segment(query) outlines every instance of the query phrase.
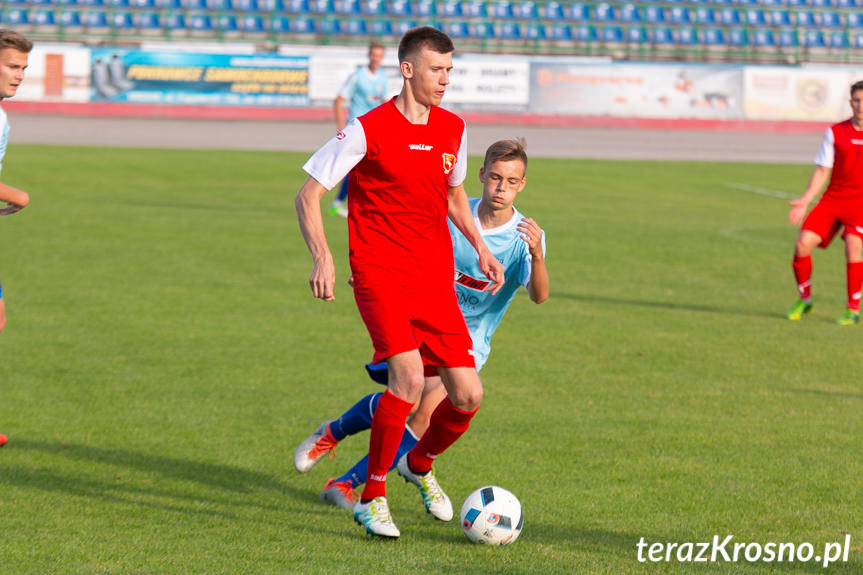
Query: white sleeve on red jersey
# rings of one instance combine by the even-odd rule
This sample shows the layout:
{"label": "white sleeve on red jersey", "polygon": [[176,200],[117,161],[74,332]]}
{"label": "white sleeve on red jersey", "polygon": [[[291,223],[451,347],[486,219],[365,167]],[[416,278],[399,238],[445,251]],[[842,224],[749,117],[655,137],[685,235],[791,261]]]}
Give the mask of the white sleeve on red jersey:
{"label": "white sleeve on red jersey", "polygon": [[467,133],[466,126],[464,126],[460,145],[455,165],[453,169],[448,176],[448,183],[450,187],[456,187],[465,181],[467,173]]}
{"label": "white sleeve on red jersey", "polygon": [[362,125],[356,118],[348,123],[343,131],[339,132],[323,146],[304,164],[303,169],[307,174],[319,182],[329,191],[333,188],[362,160],[366,153],[366,139]]}
{"label": "white sleeve on red jersey", "polygon": [[829,168],[833,167],[835,154],[834,137],[832,127],[826,129],[821,146],[815,160],[816,165]]}

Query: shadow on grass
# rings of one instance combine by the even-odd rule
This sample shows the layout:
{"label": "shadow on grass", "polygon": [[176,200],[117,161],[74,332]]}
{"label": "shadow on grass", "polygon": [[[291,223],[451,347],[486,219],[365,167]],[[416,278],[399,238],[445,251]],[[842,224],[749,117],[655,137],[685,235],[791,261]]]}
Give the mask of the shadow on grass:
{"label": "shadow on grass", "polygon": [[211,204],[156,201],[132,201],[112,200],[105,203],[110,203],[135,207],[165,209],[188,210],[217,211],[278,214],[288,213],[283,207],[276,207],[255,205],[237,204]]}
{"label": "shadow on grass", "polygon": [[[21,439],[15,439],[9,443],[8,449],[46,453],[87,463],[87,469],[79,473],[54,467],[7,467],[3,477],[3,481],[27,487],[119,502],[131,503],[161,509],[233,517],[233,513],[188,507],[174,502],[215,505],[226,507],[252,507],[273,511],[289,511],[289,505],[268,504],[259,499],[243,497],[256,492],[278,492],[297,502],[316,499],[318,495],[289,485],[272,475],[222,464],[193,461],[172,457],[139,453],[120,449],[110,449],[86,445]],[[158,474],[158,478],[128,479],[129,468],[149,475]],[[166,481],[183,482],[179,486],[175,483],[165,486]]]}
{"label": "shadow on grass", "polygon": [[863,400],[863,394],[859,393],[838,392],[834,392],[815,389],[806,389],[799,388],[795,389],[784,389],[784,390],[792,393],[817,395],[839,399],[850,399]]}
{"label": "shadow on grass", "polygon": [[779,312],[774,313],[768,312],[753,312],[730,307],[722,307],[654,301],[616,298],[590,294],[577,294],[562,292],[555,292],[554,297],[586,302],[663,309],[678,310],[729,315],[736,315],[748,317],[764,317],[774,319],[785,319],[783,313]]}

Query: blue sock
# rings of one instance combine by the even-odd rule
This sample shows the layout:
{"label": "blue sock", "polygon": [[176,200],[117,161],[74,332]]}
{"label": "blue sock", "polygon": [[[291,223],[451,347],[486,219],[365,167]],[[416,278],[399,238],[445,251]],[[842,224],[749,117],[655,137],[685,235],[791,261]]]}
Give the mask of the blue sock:
{"label": "blue sock", "polygon": [[379,392],[367,395],[351,407],[330,425],[330,431],[335,439],[339,441],[343,440],[345,437],[370,429],[373,415],[377,407],[379,399],[383,394]]}
{"label": "blue sock", "polygon": [[[368,454],[356,463],[347,473],[336,479],[337,482],[346,482],[351,484],[353,488],[357,488],[365,482],[367,477],[368,463]],[[390,471],[395,468],[399,459],[406,453],[410,451],[418,442],[418,440],[408,426],[406,426],[395,459],[390,467]]]}

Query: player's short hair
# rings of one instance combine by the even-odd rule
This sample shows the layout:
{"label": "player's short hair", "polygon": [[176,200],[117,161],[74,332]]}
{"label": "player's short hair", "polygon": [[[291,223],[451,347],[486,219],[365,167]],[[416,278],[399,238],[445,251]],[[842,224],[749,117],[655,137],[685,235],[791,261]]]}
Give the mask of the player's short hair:
{"label": "player's short hair", "polygon": [[486,152],[483,167],[487,169],[492,164],[498,161],[511,161],[518,160],[522,162],[526,172],[528,160],[525,148],[526,144],[524,139],[520,138],[518,139],[510,139],[497,141],[490,145]]}
{"label": "player's short hair", "polygon": [[368,48],[369,52],[376,49],[385,49],[385,45],[382,42],[378,41],[371,41],[369,44]]}
{"label": "player's short hair", "polygon": [[0,29],[0,50],[9,48],[17,50],[23,53],[29,53],[33,47],[33,43],[21,34],[15,31],[8,29]]}
{"label": "player's short hair", "polygon": [[850,89],[850,96],[853,97],[855,92],[859,90],[863,90],[863,81],[858,81],[853,84],[852,85]]}
{"label": "player's short hair", "polygon": [[399,62],[411,61],[422,48],[427,48],[441,54],[447,54],[454,52],[455,48],[451,38],[443,32],[435,28],[428,26],[424,26],[411,29],[400,39],[398,50],[398,54]]}

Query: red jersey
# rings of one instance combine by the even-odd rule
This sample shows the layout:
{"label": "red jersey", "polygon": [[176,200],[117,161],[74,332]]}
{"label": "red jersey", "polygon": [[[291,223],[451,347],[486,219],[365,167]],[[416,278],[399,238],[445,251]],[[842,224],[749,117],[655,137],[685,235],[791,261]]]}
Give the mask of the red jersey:
{"label": "red jersey", "polygon": [[832,168],[830,181],[823,197],[830,197],[836,199],[863,199],[863,131],[855,129],[850,119],[832,126],[826,131],[822,146],[816,159],[816,164]]}
{"label": "red jersey", "polygon": [[439,107],[431,107],[427,124],[411,124],[398,109],[394,98],[354,121],[314,155],[303,168],[329,190],[350,170],[350,183],[348,200],[351,271],[377,269],[426,282],[432,276],[437,282],[441,273],[448,284],[452,285],[453,251],[447,222],[448,204],[448,189],[462,183],[466,174],[466,126],[462,118]]}

